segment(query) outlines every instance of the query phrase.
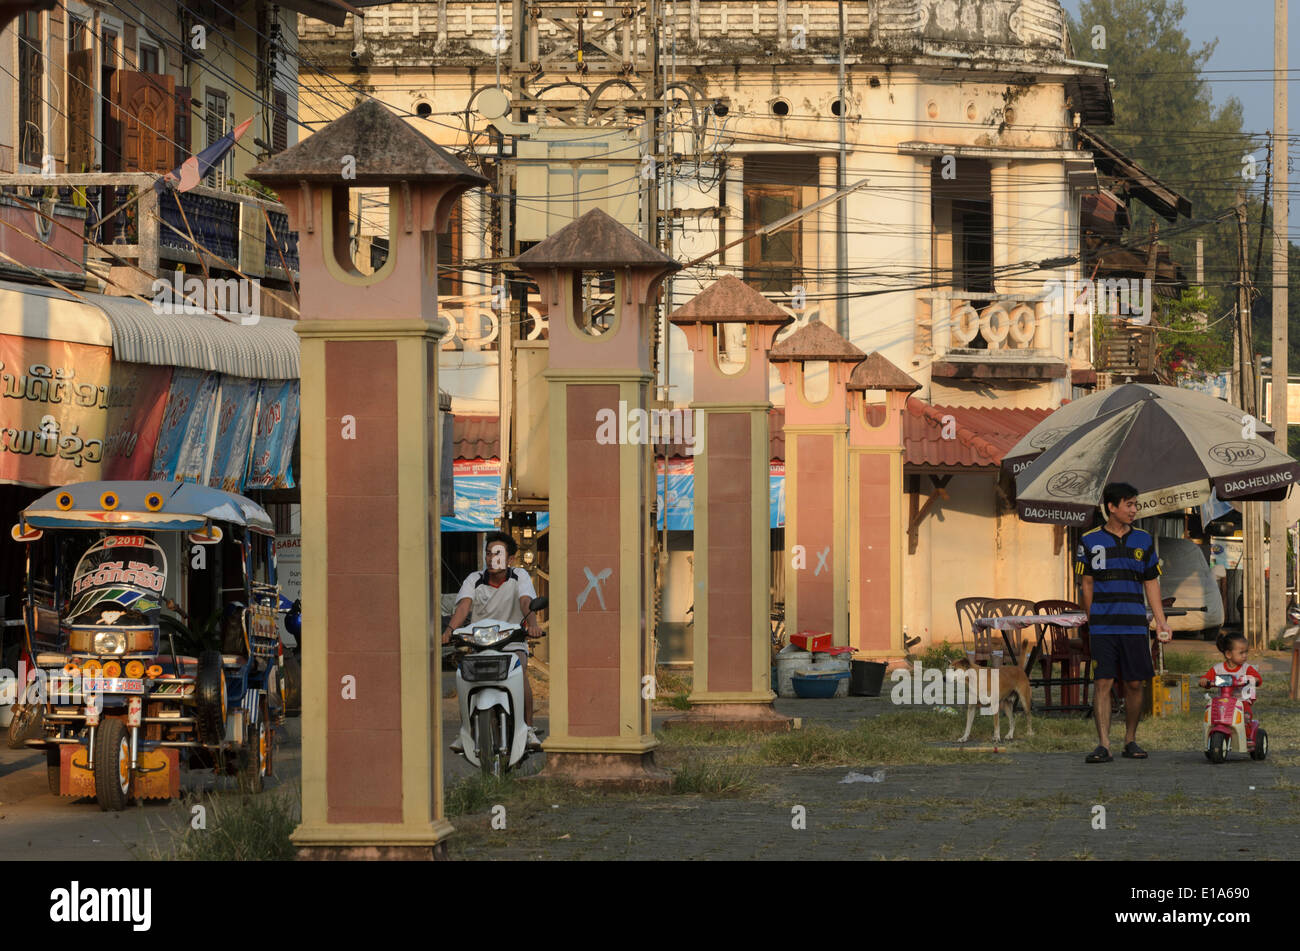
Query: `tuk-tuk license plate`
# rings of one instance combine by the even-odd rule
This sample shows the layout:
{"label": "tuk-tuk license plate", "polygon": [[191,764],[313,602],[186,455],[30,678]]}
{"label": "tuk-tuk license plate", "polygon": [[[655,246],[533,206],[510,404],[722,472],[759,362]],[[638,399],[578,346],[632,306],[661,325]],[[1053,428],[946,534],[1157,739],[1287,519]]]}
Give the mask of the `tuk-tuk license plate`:
{"label": "tuk-tuk license plate", "polygon": [[117,678],[82,678],[82,691],[87,692],[93,692],[123,694],[144,694],[143,680],[139,679]]}

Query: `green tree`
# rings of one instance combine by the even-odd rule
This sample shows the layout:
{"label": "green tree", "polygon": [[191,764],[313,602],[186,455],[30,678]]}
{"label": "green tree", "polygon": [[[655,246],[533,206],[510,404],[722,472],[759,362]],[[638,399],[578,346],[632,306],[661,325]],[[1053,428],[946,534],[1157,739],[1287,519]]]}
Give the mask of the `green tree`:
{"label": "green tree", "polygon": [[[1191,200],[1193,220],[1204,223],[1191,229],[1184,218],[1175,223],[1160,220],[1162,242],[1167,243],[1189,280],[1195,280],[1195,242],[1198,237],[1204,240],[1205,288],[1213,303],[1206,309],[1212,321],[1234,303],[1237,272],[1237,238],[1235,219],[1212,220],[1232,208],[1236,189],[1251,184],[1242,178],[1243,155],[1254,154],[1260,144],[1242,130],[1242,106],[1234,97],[1216,105],[1202,71],[1216,44],[1194,47],[1181,27],[1186,7],[1178,0],[1083,0],[1078,19],[1069,18],[1077,56],[1107,64],[1112,84],[1116,118],[1113,126],[1096,130],[1157,178]],[[1153,213],[1136,202],[1130,203],[1135,218],[1130,240],[1146,236]],[[1211,328],[1224,340],[1230,339],[1231,321],[1222,321]],[[1105,28],[1105,49],[1093,48],[1098,25]],[[1252,208],[1252,221],[1258,221],[1258,204]]]}

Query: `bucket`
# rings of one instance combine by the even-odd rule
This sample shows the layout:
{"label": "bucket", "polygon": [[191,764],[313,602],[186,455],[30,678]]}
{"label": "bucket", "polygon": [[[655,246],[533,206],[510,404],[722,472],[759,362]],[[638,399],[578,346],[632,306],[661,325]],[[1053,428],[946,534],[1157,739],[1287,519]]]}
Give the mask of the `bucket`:
{"label": "bucket", "polygon": [[779,697],[787,698],[796,696],[792,682],[793,675],[797,673],[812,672],[814,664],[811,654],[803,651],[798,651],[788,654],[778,654],[776,661],[776,676],[777,684],[776,691]]}
{"label": "bucket", "polygon": [[853,696],[878,697],[881,692],[887,668],[887,664],[867,661],[852,661],[852,666],[849,690],[849,694]]}
{"label": "bucket", "polygon": [[849,678],[847,672],[818,674],[799,674],[792,677],[792,684],[797,696],[806,699],[827,699],[836,696],[838,687],[846,683]]}

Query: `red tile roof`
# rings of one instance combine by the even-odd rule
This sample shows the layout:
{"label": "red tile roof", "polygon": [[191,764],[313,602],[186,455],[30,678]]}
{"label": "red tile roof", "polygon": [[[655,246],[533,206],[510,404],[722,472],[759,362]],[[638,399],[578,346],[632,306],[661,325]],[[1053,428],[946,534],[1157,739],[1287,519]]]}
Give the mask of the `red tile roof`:
{"label": "red tile roof", "polygon": [[453,425],[454,458],[469,460],[498,458],[500,454],[500,428],[498,416],[470,416],[454,415]]}
{"label": "red tile roof", "polygon": [[[946,466],[991,468],[999,466],[1004,455],[1032,428],[1054,411],[1050,409],[1014,409],[999,407],[955,407],[930,404],[912,397],[908,399],[904,422],[904,463],[913,466]],[[955,426],[952,438],[943,438],[945,419],[950,415]]]}

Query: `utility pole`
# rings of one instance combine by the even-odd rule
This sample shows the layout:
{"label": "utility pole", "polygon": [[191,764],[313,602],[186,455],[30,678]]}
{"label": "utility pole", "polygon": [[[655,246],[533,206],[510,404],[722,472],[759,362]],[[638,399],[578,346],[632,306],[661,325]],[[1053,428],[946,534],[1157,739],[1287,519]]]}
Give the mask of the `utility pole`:
{"label": "utility pole", "polygon": [[[1285,453],[1288,446],[1287,400],[1289,387],[1288,344],[1288,140],[1288,48],[1288,0],[1275,0],[1274,89],[1273,155],[1274,159],[1272,311],[1272,402],[1270,423],[1275,428],[1275,445]],[[1268,621],[1263,644],[1286,627],[1285,618],[1287,586],[1287,545],[1288,533],[1287,502],[1271,502],[1270,518]]]}
{"label": "utility pole", "polygon": [[[1238,228],[1238,278],[1237,319],[1234,334],[1234,369],[1238,390],[1239,405],[1246,413],[1259,418],[1259,398],[1257,392],[1258,375],[1252,339],[1248,268],[1248,240],[1245,193],[1240,188],[1237,192],[1236,213]],[[1241,505],[1243,516],[1243,632],[1252,647],[1258,647],[1264,623],[1263,560],[1263,503],[1247,502]]]}

